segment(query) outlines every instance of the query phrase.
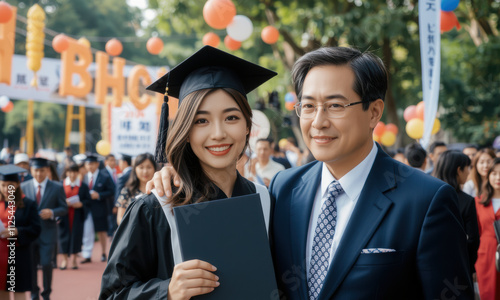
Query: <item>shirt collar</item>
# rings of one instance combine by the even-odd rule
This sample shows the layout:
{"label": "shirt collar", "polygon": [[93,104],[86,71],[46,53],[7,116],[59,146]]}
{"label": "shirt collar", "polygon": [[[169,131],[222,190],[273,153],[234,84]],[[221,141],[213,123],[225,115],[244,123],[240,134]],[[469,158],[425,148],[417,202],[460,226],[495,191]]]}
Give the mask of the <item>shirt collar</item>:
{"label": "shirt collar", "polygon": [[99,169],[98,169],[93,173],[88,172],[87,175],[89,180],[90,180],[90,176],[92,176],[93,181],[95,182],[96,179],[98,175],[99,171]]}
{"label": "shirt collar", "polygon": [[33,181],[36,189],[37,187],[38,189],[38,185],[41,185],[43,189],[44,189],[48,181],[48,177],[46,177],[41,183],[37,182],[38,181],[34,178],[33,177]]}
{"label": "shirt collar", "polygon": [[[363,160],[363,161],[338,180],[342,187],[345,193],[351,201],[354,201],[359,195],[365,183],[372,166],[376,157],[378,149],[374,142],[372,148],[370,152]],[[321,187],[322,197],[327,191],[328,187],[332,181],[336,180],[331,173],[324,162],[322,166],[322,172]]]}
{"label": "shirt collar", "polygon": [[67,186],[78,186],[79,188],[80,184],[80,178],[79,180],[78,176],[74,182],[71,182],[69,177],[66,177],[64,181],[64,184]]}

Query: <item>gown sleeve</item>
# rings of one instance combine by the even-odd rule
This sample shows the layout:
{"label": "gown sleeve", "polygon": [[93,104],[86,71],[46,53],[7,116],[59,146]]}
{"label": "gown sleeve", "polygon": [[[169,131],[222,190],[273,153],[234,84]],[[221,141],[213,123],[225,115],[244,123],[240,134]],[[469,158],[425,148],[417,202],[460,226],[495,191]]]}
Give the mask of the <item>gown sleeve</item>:
{"label": "gown sleeve", "polygon": [[38,214],[37,203],[27,198],[24,198],[25,209],[27,212],[27,220],[29,221],[24,224],[17,227],[18,233],[18,237],[17,241],[20,246],[28,245],[29,244],[39,237],[41,230],[41,223],[40,218]]}
{"label": "gown sleeve", "polygon": [[167,299],[168,288],[174,265],[170,240],[170,228],[159,203],[152,194],[133,201],[126,212],[113,240],[110,251],[109,260],[103,275],[99,299]]}

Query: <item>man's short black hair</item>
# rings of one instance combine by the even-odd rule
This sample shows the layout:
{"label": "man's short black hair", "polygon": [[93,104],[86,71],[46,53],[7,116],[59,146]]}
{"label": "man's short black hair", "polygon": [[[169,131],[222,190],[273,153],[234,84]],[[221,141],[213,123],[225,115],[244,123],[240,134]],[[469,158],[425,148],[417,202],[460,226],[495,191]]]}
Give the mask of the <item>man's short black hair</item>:
{"label": "man's short black hair", "polygon": [[114,158],[116,157],[112,154],[109,154],[105,156],[105,160],[108,160],[110,158]]}
{"label": "man's short black hair", "polygon": [[256,144],[259,142],[266,142],[270,145],[268,146],[271,147],[272,141],[271,139],[265,138],[261,138],[260,140],[259,138],[256,142]]}
{"label": "man's short black hair", "polygon": [[436,141],[432,143],[429,148],[429,152],[432,153],[434,152],[435,148],[444,146],[445,148],[446,146],[446,144],[444,142],[440,141]]}
{"label": "man's short black hair", "polygon": [[355,75],[355,80],[353,89],[360,97],[363,102],[363,109],[367,110],[371,101],[379,99],[384,100],[387,89],[387,71],[381,59],[372,53],[366,52],[363,53],[356,49],[347,47],[325,47],[310,52],[299,58],[292,68],[292,79],[299,102],[301,100],[303,85],[307,74],[313,67],[333,65],[340,66],[346,65],[350,66]]}
{"label": "man's short black hair", "polygon": [[427,154],[420,144],[416,143],[414,143],[407,146],[406,145],[405,152],[405,157],[408,161],[409,165],[416,168],[420,168],[424,165],[426,158]]}

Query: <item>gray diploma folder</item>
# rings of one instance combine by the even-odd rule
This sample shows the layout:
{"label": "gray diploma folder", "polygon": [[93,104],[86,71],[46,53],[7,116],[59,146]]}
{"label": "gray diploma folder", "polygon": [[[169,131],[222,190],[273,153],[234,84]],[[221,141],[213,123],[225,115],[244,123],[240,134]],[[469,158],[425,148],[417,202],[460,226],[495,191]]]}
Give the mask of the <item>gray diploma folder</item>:
{"label": "gray diploma folder", "polygon": [[210,293],[192,298],[194,299],[205,300],[213,299],[224,300],[254,300],[279,299],[270,249],[260,198],[257,193],[243,196],[188,205],[173,208],[177,226],[180,245],[183,261],[198,259],[208,262],[217,267],[215,274],[219,277],[220,286]]}

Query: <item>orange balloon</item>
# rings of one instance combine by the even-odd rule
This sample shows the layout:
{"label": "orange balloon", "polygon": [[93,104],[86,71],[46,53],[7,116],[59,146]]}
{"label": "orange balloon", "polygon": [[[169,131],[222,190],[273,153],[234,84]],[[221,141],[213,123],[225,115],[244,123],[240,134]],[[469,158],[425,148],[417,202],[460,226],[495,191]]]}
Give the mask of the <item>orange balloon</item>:
{"label": "orange balloon", "polygon": [[241,42],[237,41],[233,39],[229,36],[226,36],[224,40],[225,47],[232,51],[238,50],[241,46]]}
{"label": "orange balloon", "polygon": [[58,53],[61,53],[69,48],[69,41],[67,37],[63,34],[58,34],[60,35],[55,36],[53,40],[52,41],[52,46],[54,50]]}
{"label": "orange balloon", "polygon": [[454,12],[452,11],[449,12],[441,11],[441,32],[446,32],[451,31],[455,26],[459,31],[461,28],[460,24]]}
{"label": "orange balloon", "polygon": [[383,122],[379,121],[374,129],[374,130],[373,134],[378,136],[381,137],[385,131],[385,124]]}
{"label": "orange balloon", "polygon": [[203,44],[206,45],[213,46],[211,47],[217,48],[220,42],[220,37],[216,34],[212,32],[209,32],[205,34],[202,40]]}
{"label": "orange balloon", "polygon": [[13,14],[13,11],[11,6],[7,3],[3,1],[1,1],[0,4],[0,23],[7,23],[11,18]]}
{"label": "orange balloon", "polygon": [[262,30],[261,35],[261,37],[264,42],[268,44],[273,44],[277,42],[279,37],[279,30],[272,26],[267,26]]}
{"label": "orange balloon", "polygon": [[285,108],[289,111],[295,110],[294,109],[294,107],[295,103],[293,102],[286,102],[285,104]]}
{"label": "orange balloon", "polygon": [[2,109],[2,111],[6,113],[10,112],[13,108],[13,102],[11,101],[9,101],[7,105],[5,105]]}
{"label": "orange balloon", "polygon": [[203,16],[206,23],[210,26],[215,29],[223,29],[227,27],[231,23],[233,19],[236,14],[236,8],[234,4],[231,0],[208,0],[205,4],[203,10]]}
{"label": "orange balloon", "polygon": [[395,124],[391,123],[390,123],[385,126],[385,131],[387,132],[391,132],[395,134],[396,136],[398,133],[398,128]]}
{"label": "orange balloon", "polygon": [[421,120],[425,119],[424,118],[424,102],[422,101],[418,103],[416,107],[416,117]]}
{"label": "orange balloon", "polygon": [[162,51],[164,46],[163,42],[160,38],[156,37],[151,37],[148,41],[146,47],[149,53],[153,55],[157,55]]}
{"label": "orange balloon", "polygon": [[112,56],[118,56],[122,53],[123,47],[120,41],[114,38],[113,38],[106,43],[105,49],[108,54]]}

